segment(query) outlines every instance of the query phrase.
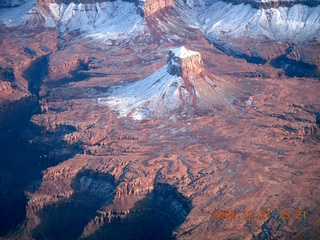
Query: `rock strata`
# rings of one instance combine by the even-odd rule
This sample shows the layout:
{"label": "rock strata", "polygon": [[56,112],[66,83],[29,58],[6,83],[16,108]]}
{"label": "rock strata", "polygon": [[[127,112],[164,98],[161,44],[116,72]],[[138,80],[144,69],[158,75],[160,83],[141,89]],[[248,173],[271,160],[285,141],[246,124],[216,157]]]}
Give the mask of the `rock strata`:
{"label": "rock strata", "polygon": [[138,13],[142,16],[149,16],[162,9],[168,7],[172,6],[174,2],[174,0],[137,0],[135,1],[138,11]]}
{"label": "rock strata", "polygon": [[283,7],[291,7],[296,4],[300,4],[309,6],[314,7],[319,5],[320,3],[320,1],[318,0],[270,0],[266,1],[262,0],[223,0],[226,2],[234,4],[240,4],[244,3],[245,4],[249,4],[253,7],[258,9],[263,8],[265,9]]}
{"label": "rock strata", "polygon": [[203,68],[203,62],[201,56],[199,52],[192,51],[187,49],[183,46],[178,48],[170,50],[167,62],[168,67],[168,71],[171,75],[175,75],[184,78],[194,74],[198,74],[202,72]]}

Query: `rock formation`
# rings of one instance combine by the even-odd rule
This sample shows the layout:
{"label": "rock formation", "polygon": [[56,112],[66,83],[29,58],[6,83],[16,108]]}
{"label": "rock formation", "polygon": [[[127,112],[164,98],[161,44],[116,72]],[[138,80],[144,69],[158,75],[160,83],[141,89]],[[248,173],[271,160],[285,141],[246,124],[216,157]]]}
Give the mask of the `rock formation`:
{"label": "rock formation", "polygon": [[183,46],[178,48],[170,50],[167,62],[168,68],[168,72],[172,75],[174,75],[185,78],[193,74],[198,74],[202,72],[203,68],[203,62],[201,58],[201,56],[199,52],[192,51],[187,49]]}
{"label": "rock formation", "polygon": [[168,7],[172,6],[174,2],[174,0],[136,0],[136,4],[138,11],[138,13],[142,16],[149,16],[162,9]]}
{"label": "rock formation", "polygon": [[245,4],[249,4],[253,7],[258,9],[261,8],[267,9],[271,8],[286,7],[291,7],[296,4],[300,4],[309,6],[314,7],[319,5],[320,3],[320,1],[318,0],[266,0],[268,1],[260,0],[223,0],[226,2],[234,4],[240,4],[244,3]]}
{"label": "rock formation", "polygon": [[10,95],[12,92],[12,87],[10,82],[2,81],[0,81],[0,97],[2,97],[6,95]]}
{"label": "rock formation", "polygon": [[[33,11],[28,15],[32,21],[18,26],[1,25],[0,38],[0,97],[0,150],[1,154],[0,185],[0,239],[200,239],[318,239],[320,226],[319,191],[320,182],[318,177],[320,132],[320,104],[318,100],[320,81],[313,77],[287,77],[284,69],[271,67],[272,60],[280,56],[279,63],[287,69],[300,69],[307,65],[296,62],[302,61],[320,67],[320,46],[318,40],[318,7],[313,9],[299,5],[289,9],[257,10],[243,4],[237,6],[216,0],[209,8],[183,8],[179,3],[144,19],[136,13],[136,6],[134,0],[120,0],[115,3],[52,5],[38,7],[38,17]],[[13,15],[8,9],[0,9],[0,20],[24,15],[18,11]],[[45,15],[54,28],[37,28],[36,21],[45,21]],[[225,54],[209,43],[208,38],[224,45]],[[283,38],[290,35],[294,39],[303,39],[292,46]],[[230,219],[229,210],[236,210],[236,219]],[[196,53],[183,48],[173,49],[183,45],[200,52]],[[283,218],[284,212],[290,211],[289,219]],[[272,212],[263,217],[260,210]],[[256,212],[251,220],[248,212]],[[212,213],[217,209],[220,216]]]}
{"label": "rock formation", "polygon": [[[145,16],[149,16],[162,9],[168,7],[172,6],[174,2],[174,0],[122,0],[125,2],[134,2],[137,8],[137,12],[143,17]],[[68,4],[72,3],[79,4],[92,4],[106,2],[113,2],[116,0],[41,0],[36,4],[40,5],[52,3],[62,4]],[[0,5],[1,7],[1,3],[0,1]]]}

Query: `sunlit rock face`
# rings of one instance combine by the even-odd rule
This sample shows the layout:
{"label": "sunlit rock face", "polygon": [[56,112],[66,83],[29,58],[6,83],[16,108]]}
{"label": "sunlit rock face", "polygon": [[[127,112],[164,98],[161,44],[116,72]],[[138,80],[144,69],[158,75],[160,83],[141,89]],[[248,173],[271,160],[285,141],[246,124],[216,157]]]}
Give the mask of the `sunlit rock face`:
{"label": "sunlit rock face", "polygon": [[135,0],[137,8],[138,8],[138,13],[142,16],[149,16],[162,9],[168,7],[172,6],[174,4],[174,0]]}
{"label": "sunlit rock face", "polygon": [[[137,8],[137,12],[142,16],[149,16],[162,9],[168,7],[172,6],[174,4],[174,0],[121,0],[124,2],[135,3],[135,4]],[[78,4],[93,4],[107,2],[116,2],[116,0],[41,0],[37,3],[41,5],[44,4],[54,3],[59,4],[71,4],[69,3]],[[2,0],[4,3],[5,1],[6,0]],[[1,1],[0,2],[0,7],[1,5]]]}
{"label": "sunlit rock face", "polygon": [[201,56],[199,52],[192,51],[187,49],[183,46],[178,48],[170,50],[167,62],[168,67],[168,71],[171,75],[175,75],[181,77],[187,77],[193,74],[198,74],[202,72],[203,68],[203,62],[201,58]]}

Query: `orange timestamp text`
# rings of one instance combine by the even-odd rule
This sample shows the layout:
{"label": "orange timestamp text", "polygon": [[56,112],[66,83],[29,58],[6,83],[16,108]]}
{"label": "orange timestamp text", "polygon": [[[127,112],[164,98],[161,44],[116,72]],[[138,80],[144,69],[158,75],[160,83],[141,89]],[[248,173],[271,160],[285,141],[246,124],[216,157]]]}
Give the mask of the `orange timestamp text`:
{"label": "orange timestamp text", "polygon": [[268,219],[272,216],[274,216],[280,219],[286,219],[293,218],[298,220],[301,219],[306,219],[307,217],[307,211],[303,210],[296,210],[292,211],[288,210],[284,209],[286,210],[273,211],[267,210],[261,210],[257,211],[253,210],[245,210],[241,211],[233,210],[213,210],[212,213],[211,218],[214,219],[228,219],[232,220],[237,219],[241,219],[250,220],[255,219],[264,220]]}

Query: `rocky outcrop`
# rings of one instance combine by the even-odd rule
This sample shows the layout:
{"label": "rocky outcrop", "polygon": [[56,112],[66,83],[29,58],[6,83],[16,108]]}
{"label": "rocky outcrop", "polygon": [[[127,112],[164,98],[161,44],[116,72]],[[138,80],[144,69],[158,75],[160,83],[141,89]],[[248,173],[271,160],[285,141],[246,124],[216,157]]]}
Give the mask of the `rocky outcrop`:
{"label": "rocky outcrop", "polygon": [[[122,0],[125,2],[134,2],[137,8],[137,11],[142,17],[149,16],[162,9],[168,7],[172,6],[174,2],[174,0]],[[115,2],[115,0],[40,0],[37,4],[39,5],[43,5],[51,3],[64,4],[68,4],[72,3],[77,4],[92,4],[106,2]]]}
{"label": "rocky outcrop", "polygon": [[10,82],[2,81],[0,81],[0,98],[4,97],[2,96],[10,95],[12,92],[12,87]]}
{"label": "rocky outcrop", "polygon": [[185,78],[193,74],[198,74],[202,72],[203,68],[203,62],[201,58],[201,56],[199,52],[192,51],[187,49],[183,46],[178,48],[170,50],[167,62],[168,68],[168,72],[172,75],[174,75]]}
{"label": "rocky outcrop", "polygon": [[136,0],[135,2],[136,4],[138,13],[142,16],[149,16],[162,9],[168,7],[172,6],[174,2],[174,0]]}
{"label": "rocky outcrop", "polygon": [[77,72],[86,68],[87,68],[88,57],[83,60],[76,57],[72,57],[71,59],[65,58],[55,59],[51,59],[50,63],[48,67],[48,79],[53,80],[55,80],[65,78],[75,77],[73,74],[74,71]]}

